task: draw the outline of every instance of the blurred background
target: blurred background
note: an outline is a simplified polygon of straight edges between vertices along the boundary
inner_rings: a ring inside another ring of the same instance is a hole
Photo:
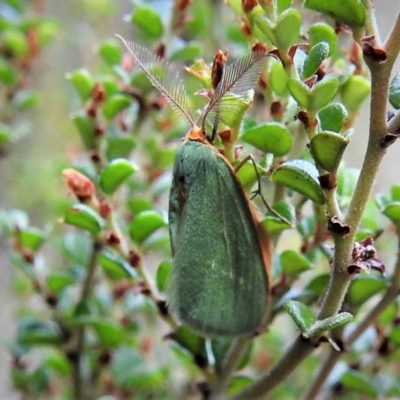
[[[67,163],[69,154],[81,146],[77,132],[68,115],[77,108],[78,100],[66,77],[69,72],[81,67],[96,71],[99,59],[95,49],[99,41],[118,33],[127,38],[132,38],[132,30],[125,17],[132,9],[133,0],[72,0],[66,1],[32,0],[32,9],[55,20],[59,27],[56,37],[43,51],[34,64],[30,77],[39,94],[39,103],[28,116],[31,121],[30,133],[8,147],[7,154],[0,159],[0,209],[22,209],[30,215],[32,224],[43,228],[44,221],[55,220],[60,217],[57,206],[53,206],[52,199],[67,196],[60,173]],[[10,387],[8,373],[10,359],[7,350],[3,347],[14,333],[18,300],[15,296],[13,285],[13,270],[7,259],[7,248],[9,244],[0,237],[0,256],[1,268],[0,291],[0,302],[2,306],[0,314],[1,337],[0,356],[0,399],[19,399]],[[355,133],[345,153],[345,159],[348,166],[358,168],[362,164],[368,133],[369,105],[367,101],[355,124]],[[386,191],[391,183],[398,182],[400,173],[399,143],[390,147],[381,167],[375,190]],[[381,35],[384,39],[399,10],[399,2],[395,0],[375,0],[375,5],[378,24],[381,29]],[[156,3],[160,7],[168,6],[169,1],[142,1],[142,3]],[[393,69],[395,74],[400,70],[398,66]]]

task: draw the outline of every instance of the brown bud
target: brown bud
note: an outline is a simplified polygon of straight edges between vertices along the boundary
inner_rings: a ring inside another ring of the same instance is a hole
[[[131,250],[130,252],[129,250],[128,260],[129,264],[133,267],[136,268],[140,265],[141,259],[140,255],[137,253]]]
[[[95,193],[95,187],[92,181],[88,177],[81,173],[73,169],[65,169],[62,173],[66,185],[70,192],[82,201],[91,199]]]
[[[247,14],[253,10],[253,9],[259,5],[258,0],[242,0],[242,7],[243,11]]]
[[[228,52],[226,51],[218,50],[217,54],[215,55],[212,67],[211,76],[212,87],[215,89],[218,85],[222,78],[223,73],[225,65],[227,61],[227,56]]]
[[[110,215],[112,211],[112,209],[111,205],[104,200],[101,200],[100,204],[99,205],[99,212],[102,218],[107,219]],[[119,238],[118,239],[119,241]]]
[[[324,190],[330,191],[335,189],[337,186],[337,179],[336,175],[331,173],[329,173],[319,176],[319,180],[321,188]]]

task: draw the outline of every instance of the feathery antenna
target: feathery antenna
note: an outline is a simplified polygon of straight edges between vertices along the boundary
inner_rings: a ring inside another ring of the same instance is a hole
[[[116,35],[124,44],[138,66],[139,66],[155,88],[161,93],[177,114],[185,118],[194,128],[195,124],[192,116],[193,114],[188,101],[188,97],[181,77],[171,64],[160,58],[144,47],[138,44],[126,40],[119,35]]]
[[[246,96],[250,90],[254,88],[258,80],[264,66],[268,54],[264,51],[259,51],[251,54],[230,64],[224,71],[221,81],[215,90],[214,94],[209,103],[205,112],[202,124],[203,130],[206,124],[213,126],[213,136],[218,126],[221,113],[228,111],[234,113],[240,107],[236,101],[233,101],[231,96],[226,96],[228,93],[236,98],[245,100]]]

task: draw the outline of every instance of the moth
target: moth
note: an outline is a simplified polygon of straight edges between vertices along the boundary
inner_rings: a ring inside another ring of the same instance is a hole
[[[169,198],[169,228],[172,256],[172,266],[166,290],[168,306],[172,315],[198,333],[206,337],[238,337],[253,333],[261,324],[268,303],[270,256],[268,235],[264,232],[252,204],[243,189],[231,164],[213,144],[220,122],[224,115],[238,112],[238,100],[244,99],[257,83],[268,54],[264,51],[255,52],[219,70],[219,77],[213,95],[198,121],[194,121],[182,79],[175,71],[172,65],[160,59],[143,46],[127,41],[117,35],[123,42],[137,64],[143,71],[154,87],[158,89],[172,107],[187,120],[191,128],[176,151],[172,174],[172,183]]]

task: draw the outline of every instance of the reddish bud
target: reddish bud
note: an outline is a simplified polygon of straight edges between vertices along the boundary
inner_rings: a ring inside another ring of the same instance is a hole
[[[137,268],[139,265],[141,261],[140,255],[137,253],[133,251],[129,251],[128,260],[129,263],[132,267]]]
[[[94,196],[95,192],[95,187],[92,181],[87,177],[81,173],[73,169],[65,169],[62,173],[66,185],[71,193],[77,197],[82,203],[89,200]]]
[[[211,75],[211,79],[212,87],[215,89],[218,85],[222,78],[223,73],[225,65],[227,61],[227,56],[228,52],[226,51],[218,50],[218,51],[214,58],[212,68]]]
[[[247,14],[253,10],[253,9],[259,5],[258,0],[242,0],[242,7],[243,11]]]
[[[112,207],[104,200],[103,199],[100,203],[99,208],[99,212],[102,218],[107,219],[110,215],[112,211]]]

